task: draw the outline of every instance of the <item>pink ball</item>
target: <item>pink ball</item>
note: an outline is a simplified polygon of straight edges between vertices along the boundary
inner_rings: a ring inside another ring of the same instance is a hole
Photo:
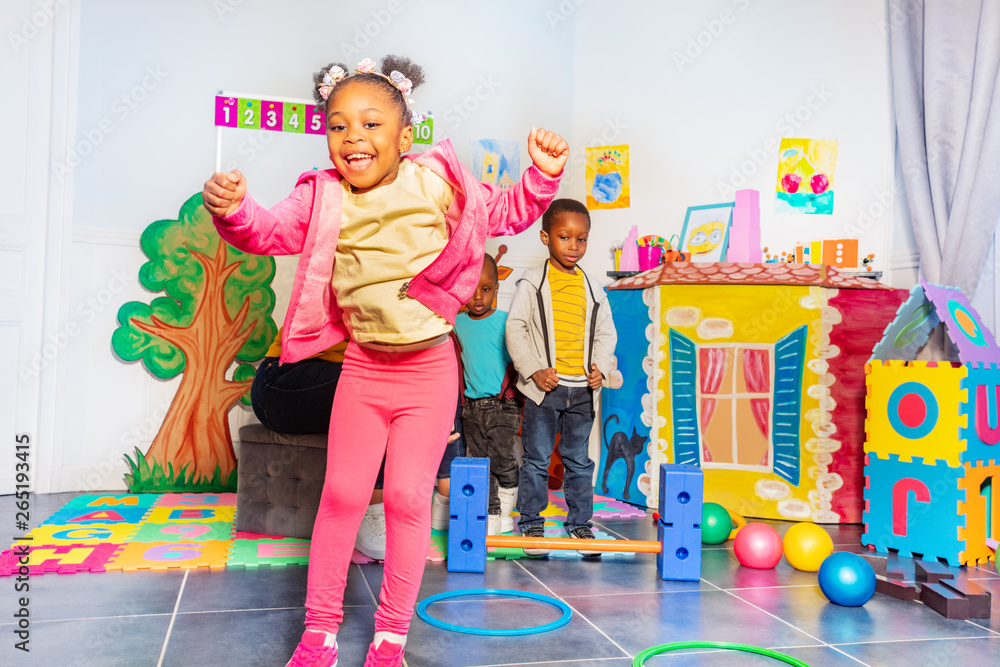
[[[737,533],[734,543],[735,556],[743,566],[758,569],[771,569],[775,567],[783,555],[783,545],[781,537],[775,529],[769,525],[761,523],[749,523]]]

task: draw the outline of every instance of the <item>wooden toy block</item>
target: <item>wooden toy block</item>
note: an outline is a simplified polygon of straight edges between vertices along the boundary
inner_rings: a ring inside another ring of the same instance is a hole
[[[906,582],[912,582],[916,581],[915,570],[915,559],[907,557],[901,557],[895,553],[890,553],[887,558],[887,577],[893,579]]]
[[[955,579],[941,581],[943,586],[965,596],[969,601],[969,614],[970,618],[979,619],[991,618],[991,593],[973,582],[967,580]]]
[[[937,583],[946,579],[954,579],[954,574],[947,567],[939,563],[928,561],[916,560],[914,563],[916,579],[918,582]]]
[[[897,599],[905,601],[913,601],[918,599],[918,591],[915,585],[911,583],[905,583],[897,580],[885,578],[881,576],[876,576],[876,592],[888,595]]]
[[[887,557],[879,555],[873,554],[860,553],[859,555],[871,565],[876,576],[887,577]]]
[[[920,586],[920,600],[927,606],[946,618],[962,620],[970,618],[970,606],[969,599],[941,583],[925,583]]]
[[[859,256],[857,239],[832,239],[823,241],[822,250],[822,263],[842,269],[857,269]]]

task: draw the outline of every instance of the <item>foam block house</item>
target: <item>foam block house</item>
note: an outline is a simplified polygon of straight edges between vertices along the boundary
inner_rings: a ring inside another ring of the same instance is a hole
[[[1000,535],[1000,503],[994,493],[994,481],[1000,474],[1000,369],[1000,352],[993,337],[961,291],[922,282],[914,287],[873,352],[867,371],[867,399],[864,532],[861,542],[881,552],[892,550],[906,556],[919,555],[927,560],[944,559],[953,565],[983,563],[995,557],[986,540]],[[939,325],[958,350],[959,362],[915,361],[917,353]]]
[[[750,517],[814,521],[823,523],[860,522],[862,513],[865,362],[907,293],[818,264],[669,263],[642,274],[617,281],[607,289],[618,334],[617,367],[603,396],[602,450],[596,492],[656,508],[660,463],[698,465],[704,470],[704,498]]]

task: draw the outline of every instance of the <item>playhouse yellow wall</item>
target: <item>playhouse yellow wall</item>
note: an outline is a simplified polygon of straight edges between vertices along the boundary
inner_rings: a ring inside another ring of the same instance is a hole
[[[661,355],[657,414],[661,416],[658,441],[663,460],[674,463],[670,376],[669,329],[674,329],[698,344],[741,343],[773,343],[802,326],[807,326],[805,366],[802,381],[800,443],[800,478],[798,486],[793,486],[776,474],[762,471],[722,469],[704,466],[704,499],[750,517],[837,522],[836,515],[824,510],[824,499],[828,500],[833,489],[821,488],[829,459],[831,428],[823,400],[832,381],[826,359],[837,355],[828,353],[830,331],[839,321],[839,312],[827,303],[838,291],[818,287],[774,285],[698,285],[660,285],[659,318]]]

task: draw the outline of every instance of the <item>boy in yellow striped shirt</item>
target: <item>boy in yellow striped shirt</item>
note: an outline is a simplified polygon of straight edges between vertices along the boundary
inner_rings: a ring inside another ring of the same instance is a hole
[[[526,396],[522,437],[525,453],[519,477],[518,503],[519,529],[524,537],[544,537],[544,511],[548,503],[547,473],[557,431],[561,436],[559,447],[565,470],[564,491],[568,512],[564,527],[572,538],[594,539],[590,523],[593,513],[593,462],[589,456],[589,439],[602,380],[612,371],[617,334],[603,287],[576,265],[585,254],[590,230],[590,214],[582,203],[569,199],[554,200],[542,218],[541,240],[549,249],[549,258],[542,266],[528,271],[518,280],[507,320],[505,335],[507,349],[519,376],[517,387]],[[544,555],[548,550],[526,550],[527,554]],[[599,554],[594,551],[582,550],[583,555]]]

